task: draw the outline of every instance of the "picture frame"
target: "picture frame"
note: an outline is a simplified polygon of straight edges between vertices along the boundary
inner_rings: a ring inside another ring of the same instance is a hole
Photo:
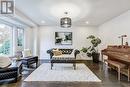
[[[72,45],[72,32],[55,32],[55,44],[58,45]]]

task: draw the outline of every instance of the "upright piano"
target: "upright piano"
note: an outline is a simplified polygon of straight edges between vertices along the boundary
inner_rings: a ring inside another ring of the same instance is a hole
[[[127,64],[125,65],[129,67],[130,65],[130,46],[120,45],[119,46],[115,45],[109,45],[107,48],[101,51],[102,57],[102,61],[103,59],[103,55],[104,55],[108,56],[108,60],[111,60],[123,63],[123,64]],[[126,75],[127,75],[125,71],[125,70],[121,72]]]

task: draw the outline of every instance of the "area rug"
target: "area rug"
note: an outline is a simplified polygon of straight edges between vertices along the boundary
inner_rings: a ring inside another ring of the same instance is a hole
[[[73,64],[54,64],[52,71],[50,67],[51,64],[50,63],[46,63],[44,64],[43,64],[40,66],[27,77],[24,81],[28,81],[26,82],[31,81],[54,81],[58,82],[56,81],[71,82],[76,82],[74,81],[79,82],[101,82],[101,81],[88,67],[84,64],[76,64],[76,70],[73,69]]]

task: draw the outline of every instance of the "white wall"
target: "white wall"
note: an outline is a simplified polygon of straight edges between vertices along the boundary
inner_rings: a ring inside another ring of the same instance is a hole
[[[39,45],[38,47],[39,43],[39,39],[38,35],[39,37],[38,33],[39,29],[38,27],[34,27],[33,30],[32,35],[33,41],[32,45],[33,43],[33,55],[39,56]]]
[[[124,39],[124,41],[128,41],[129,45],[130,43],[130,11],[128,11],[124,13],[117,17],[116,17],[113,19],[105,23],[100,26],[99,27],[99,35],[102,40],[102,44],[101,44],[100,48],[103,49],[107,47],[107,45],[115,45],[113,44],[117,45],[121,45],[121,39],[118,38],[118,36],[126,34],[128,37],[129,38]]]
[[[38,56],[39,56],[39,40],[38,35],[39,37],[38,32],[38,27],[35,27],[31,28],[25,28],[24,33],[24,49],[30,49],[31,50],[33,55]]]
[[[33,52],[33,42],[34,44],[33,39],[33,29],[29,28],[26,28],[24,31],[24,49],[31,49]]]
[[[59,26],[57,27],[52,26],[52,27],[47,26],[43,26],[39,28],[39,46],[40,50],[39,48],[40,54],[40,58],[43,59],[48,59],[49,57],[49,55],[45,52],[49,49],[54,48],[75,48],[80,49],[84,46],[85,47],[90,46],[88,42],[87,41],[86,37],[89,35],[94,34],[92,35],[97,35],[97,27],[78,27],[78,26],[70,28],[71,29],[61,28]],[[72,45],[55,45],[55,32],[72,32],[73,37],[73,41]]]

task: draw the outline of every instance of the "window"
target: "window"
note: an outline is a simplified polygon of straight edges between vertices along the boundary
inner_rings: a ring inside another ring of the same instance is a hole
[[[23,43],[24,35],[24,30],[20,28],[18,28],[17,31],[18,36],[17,37],[17,46],[23,47]]]
[[[13,42],[12,35],[12,27],[4,24],[0,24],[0,55],[11,55],[12,53],[12,40]]]
[[[0,55],[5,56],[3,55],[7,56],[11,56],[18,50],[23,50],[24,44],[24,30],[21,26],[21,28],[16,26],[12,24],[6,23],[0,20]]]

